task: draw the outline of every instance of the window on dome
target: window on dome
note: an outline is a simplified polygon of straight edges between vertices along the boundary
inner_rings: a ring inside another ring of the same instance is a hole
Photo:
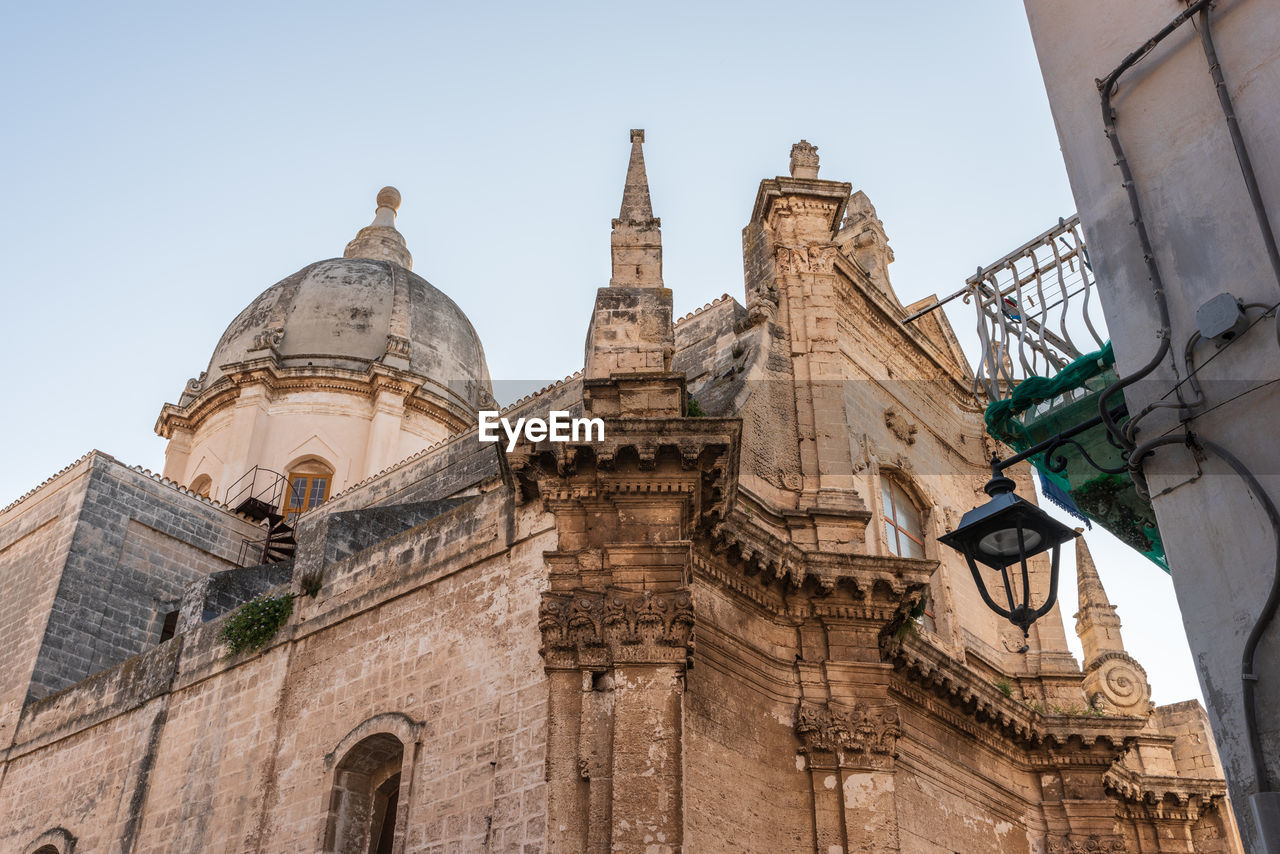
[[[201,475],[192,482],[190,489],[199,496],[207,498],[210,497],[212,490],[212,481],[210,475]]]
[[[882,491],[885,540],[889,553],[896,556],[915,558],[924,558],[923,514],[899,481],[891,477],[883,477],[882,482]]]
[[[333,476],[332,469],[319,460],[308,460],[291,468],[288,478],[288,487],[285,499],[285,521],[291,521],[300,514],[321,504],[328,498]]]

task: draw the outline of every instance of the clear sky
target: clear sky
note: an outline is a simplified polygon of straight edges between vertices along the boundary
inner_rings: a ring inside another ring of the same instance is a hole
[[[850,181],[875,203],[897,257],[889,271],[902,302],[957,289],[967,275],[1075,211],[1022,6],[1016,1],[607,3],[9,3],[0,22],[0,246],[8,266],[1,275],[0,356],[6,416],[0,420],[0,507],[92,448],[159,471],[165,443],[151,432],[160,408],[203,368],[224,326],[260,291],[312,261],[335,256],[372,217],[377,188],[392,183],[404,194],[398,225],[415,257],[415,269],[458,302],[480,332],[500,399],[577,371],[594,292],[609,278],[609,227],[621,197],[630,128],[643,126],[654,207],[663,224],[664,272],[680,315],[724,293],[742,297],[740,237],[761,178],[785,174],[790,144],[803,137],[820,147],[822,177]],[[1200,696],[1169,579],[1107,534],[1088,535],[1132,653],[1148,669],[1158,703]],[[1069,565],[1061,587],[1070,642],[1076,590]],[[949,314],[973,357],[972,319],[961,305]]]

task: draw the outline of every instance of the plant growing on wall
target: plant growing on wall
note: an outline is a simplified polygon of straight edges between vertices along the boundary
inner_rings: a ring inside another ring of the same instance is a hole
[[[260,596],[240,607],[228,617],[221,630],[219,637],[226,646],[230,657],[244,651],[262,649],[285,623],[292,613],[294,594],[290,593],[277,596]]]

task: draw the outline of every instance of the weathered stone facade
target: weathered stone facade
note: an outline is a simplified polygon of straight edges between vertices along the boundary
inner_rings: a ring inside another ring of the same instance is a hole
[[[591,314],[583,372],[509,408],[509,419],[563,410],[605,419],[603,441],[479,443],[473,426],[348,489],[297,521],[297,554],[283,563],[232,570],[228,544],[263,534],[250,520],[173,484],[94,455],[0,514],[4,704],[0,709],[0,847],[23,852],[351,851],[688,852],[1239,852],[1204,715],[1196,703],[1151,710],[1142,669],[1126,655],[1098,576],[1082,574],[1080,628],[1089,658],[1083,671],[1068,652],[1058,610],[1035,625],[1027,640],[984,607],[966,569],[934,542],[981,494],[989,448],[963,356],[939,314],[908,327],[885,271],[893,256],[871,202],[847,184],[819,179],[816,147],[797,145],[790,176],[764,181],[744,236],[746,304],[725,297],[675,323],[640,148],[644,135],[635,131],[622,210],[614,224],[612,277]],[[261,650],[228,657],[219,635],[237,604],[265,591],[292,595],[293,613]],[[149,598],[180,611],[173,639],[133,634]],[[103,631],[51,619],[87,597],[103,597]],[[352,252],[408,254],[388,231],[358,236]],[[62,632],[84,631],[68,659]]]

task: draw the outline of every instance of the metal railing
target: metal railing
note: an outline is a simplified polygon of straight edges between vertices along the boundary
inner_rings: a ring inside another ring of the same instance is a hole
[[[989,400],[1000,399],[1027,376],[1050,377],[1085,353],[1100,349],[1106,342],[1106,329],[1095,292],[1097,287],[1077,215],[1073,215],[992,263],[978,268],[961,289],[906,318],[907,323],[957,298],[974,306],[981,354],[975,368],[973,394],[984,393]]]
[[[984,389],[989,399],[999,399],[1029,375],[1049,377],[1083,354],[1101,348],[1106,341],[1100,306],[1094,309],[1096,284],[1077,216],[1073,215],[990,265],[981,268],[967,280],[963,300],[975,307],[982,356],[975,370],[974,393]]]
[[[283,505],[285,489],[287,485],[287,478],[278,472],[259,466],[254,466],[227,488],[225,504],[236,509],[245,502],[251,499],[277,512]]]

